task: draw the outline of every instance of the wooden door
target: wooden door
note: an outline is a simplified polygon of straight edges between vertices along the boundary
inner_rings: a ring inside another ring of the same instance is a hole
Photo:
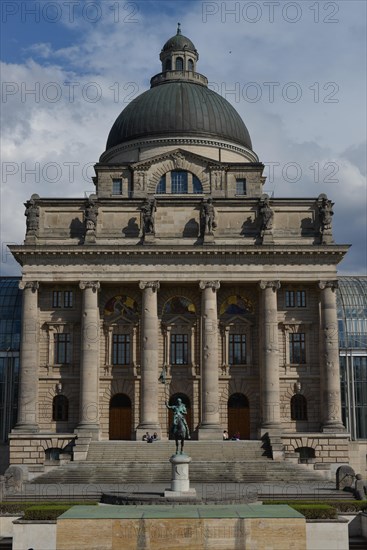
[[[233,394],[228,401],[228,428],[229,437],[230,439],[235,433],[240,432],[240,439],[250,439],[250,412],[248,399],[242,394]]]
[[[131,423],[132,421],[131,404],[129,397],[123,394],[117,394],[110,400],[109,423],[109,440],[131,440]]]

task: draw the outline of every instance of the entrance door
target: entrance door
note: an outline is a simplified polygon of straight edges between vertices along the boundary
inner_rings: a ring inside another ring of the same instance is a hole
[[[247,397],[239,392],[230,396],[228,403],[228,430],[230,439],[235,433],[240,432],[240,439],[250,439],[250,414],[249,403]]]
[[[177,398],[181,398],[181,399],[183,403],[186,407],[187,413],[186,418],[187,424],[191,433],[192,428],[191,421],[191,404],[189,399],[185,394],[177,393],[172,396],[169,400],[169,404],[170,406],[176,404],[177,400]],[[169,410],[168,419],[168,431],[169,431],[172,425],[173,421],[173,412],[170,408]],[[172,436],[169,432],[169,438],[172,439]]]
[[[131,404],[130,398],[124,394],[116,394],[111,398],[109,416],[109,440],[131,440],[131,425],[132,421]]]

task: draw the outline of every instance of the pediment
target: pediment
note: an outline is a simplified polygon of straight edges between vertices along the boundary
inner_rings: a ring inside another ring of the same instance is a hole
[[[239,324],[244,324],[248,326],[250,326],[253,324],[249,319],[242,315],[234,315],[232,316],[223,316],[222,320],[222,324],[226,326],[234,325]]]
[[[213,159],[208,158],[185,150],[181,148],[177,148],[177,149],[155,156],[145,160],[133,163],[129,166],[133,170],[149,170],[153,166],[166,161],[171,161],[174,166],[172,169],[180,169],[182,164],[186,162],[193,163],[204,168],[207,168],[213,164]]]
[[[196,321],[196,315],[167,315],[167,313],[164,317],[164,324],[171,326],[174,325],[193,325]]]

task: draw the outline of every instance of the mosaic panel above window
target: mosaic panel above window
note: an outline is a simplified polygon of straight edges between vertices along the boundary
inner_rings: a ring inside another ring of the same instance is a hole
[[[138,305],[135,300],[128,296],[124,295],[117,295],[112,298],[105,304],[104,313],[105,320],[110,323],[118,320],[119,319],[124,319],[128,321],[136,321],[138,314]]]
[[[173,314],[177,315],[194,314],[196,313],[196,309],[194,304],[190,300],[183,296],[175,296],[167,301],[164,305],[163,310],[163,314]]]
[[[232,295],[227,298],[222,304],[220,308],[220,315],[243,315],[250,314],[254,313],[254,306],[250,300],[239,295]]]

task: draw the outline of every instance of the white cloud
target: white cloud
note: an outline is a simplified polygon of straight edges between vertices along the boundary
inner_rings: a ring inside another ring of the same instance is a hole
[[[2,106],[3,129],[2,162],[18,164],[18,173],[5,179],[2,185],[2,242],[21,242],[24,234],[23,202],[36,192],[41,196],[82,196],[94,187],[81,168],[98,160],[103,151],[111,125],[129,100],[149,87],[149,78],[160,71],[159,53],[166,39],[175,33],[177,20],[181,20],[183,33],[192,39],[200,53],[199,68],[240,113],[249,129],[255,149],[263,162],[279,162],[281,166],[275,170],[275,180],[265,187],[275,190],[275,196],[316,196],[325,191],[335,202],[334,230],[338,242],[352,242],[354,247],[343,264],[343,269],[361,272],[365,267],[365,248],[366,190],[364,177],[365,153],[363,146],[365,139],[365,76],[363,71],[360,48],[365,36],[363,28],[363,3],[339,3],[339,24],[314,23],[311,2],[302,2],[303,16],[299,23],[291,24],[276,16],[273,24],[264,15],[258,23],[251,24],[241,19],[238,24],[229,16],[223,24],[220,13],[203,22],[201,2],[175,3],[176,14],[171,4],[138,2],[137,23],[114,24],[108,14],[97,24],[93,25],[79,18],[72,24],[64,20],[69,30],[78,30],[69,45],[56,48],[48,41],[37,40],[26,52],[29,57],[24,63],[2,64],[2,81],[9,83],[8,94]],[[300,164],[303,178],[294,183],[284,180],[282,170],[290,162]],[[284,97],[284,86],[295,81],[302,90],[302,98],[293,104]],[[249,81],[260,85],[261,97],[256,103],[249,100]],[[322,88],[327,82],[335,82],[339,88],[335,95],[337,103],[324,102],[332,88]],[[324,179],[331,173],[328,163],[336,163],[338,183],[329,183]],[[52,163],[57,163],[63,171],[59,181],[52,183]],[[31,174],[22,174],[22,170],[34,168],[40,162],[40,182]],[[265,82],[279,82],[274,88],[274,102],[269,101],[269,87]],[[78,162],[74,178],[70,178],[69,162]],[[1,272],[11,272],[15,267],[2,261]],[[315,181],[315,163],[319,164],[319,182]],[[93,104],[92,99],[99,92],[101,98]],[[25,92],[36,88],[36,96]],[[58,93],[62,93],[58,101],[51,100]],[[74,87],[74,99],[70,98],[72,83]],[[45,165],[51,171],[42,174]],[[318,89],[319,100],[314,100]]]

